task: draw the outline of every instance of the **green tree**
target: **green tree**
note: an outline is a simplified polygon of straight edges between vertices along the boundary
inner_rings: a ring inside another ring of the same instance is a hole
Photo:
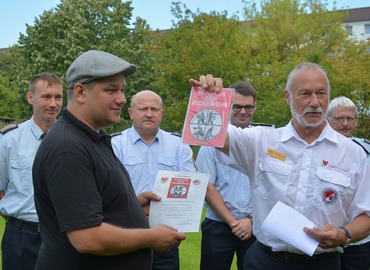
[[[357,107],[359,112],[359,122],[355,136],[369,138],[370,130],[370,80],[369,76],[370,64],[370,54],[365,50],[370,47],[370,42],[355,42],[351,40],[348,40],[342,43],[342,48],[335,53],[332,57],[328,59],[328,71],[331,83],[332,93],[332,98],[340,96],[345,96],[353,100]]]
[[[24,119],[28,118],[30,111],[30,107],[27,102],[25,95],[28,88],[27,81],[26,84],[21,76],[20,77],[19,71],[24,64],[24,60],[20,52],[20,48],[17,46],[13,46],[10,48],[0,53],[0,117],[15,118]]]
[[[151,85],[164,99],[165,108],[167,113],[162,123],[162,127],[171,131],[178,131],[182,128],[185,116],[190,91],[189,78],[197,78],[201,74],[206,74],[210,73],[225,78],[225,85],[229,85],[235,81],[246,79],[246,75],[242,68],[245,67],[245,56],[248,52],[249,48],[248,42],[244,38],[242,34],[241,22],[234,18],[227,18],[227,12],[218,13],[214,12],[207,14],[198,11],[194,13],[187,9],[185,5],[181,6],[179,2],[173,3],[172,10],[174,15],[178,21],[171,30],[163,34],[158,32],[154,39],[152,50],[152,55],[155,60],[155,68],[157,72],[156,81]]]
[[[304,1],[292,0],[278,0],[274,1],[261,1],[260,7],[253,2],[245,4],[245,18],[248,22],[246,34],[252,45],[252,53],[248,57],[248,65],[246,70],[251,76],[254,85],[258,91],[259,106],[255,118],[280,126],[285,125],[291,116],[289,107],[285,103],[283,95],[288,73],[297,63],[305,61],[316,62],[326,68],[328,59],[338,50],[346,39],[346,33],[342,27],[342,20],[347,14],[327,10],[325,4],[318,0],[308,0]]]
[[[116,0],[103,0],[99,1],[89,0],[62,0],[57,7],[46,11],[35,20],[34,26],[27,25],[26,34],[21,34],[19,41],[25,61],[25,65],[22,69],[23,77],[30,78],[34,74],[45,71],[49,71],[65,78],[65,74],[69,66],[76,57],[85,51],[93,49],[107,51],[137,65],[139,71],[128,80],[128,92],[135,92],[145,87],[153,80],[152,59],[146,46],[151,42],[151,34],[150,29],[145,20],[137,18],[133,25],[129,25],[132,15],[131,1],[124,2]]]

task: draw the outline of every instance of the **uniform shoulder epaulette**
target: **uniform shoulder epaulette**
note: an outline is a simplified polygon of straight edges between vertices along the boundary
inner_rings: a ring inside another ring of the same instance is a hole
[[[251,123],[251,126],[260,126],[273,127],[273,125],[272,124],[262,123]]]
[[[364,138],[363,139],[354,137],[353,136],[352,141],[356,143],[363,148],[363,149],[367,155],[370,155],[370,141],[368,139]]]
[[[117,136],[123,134],[121,132],[117,132],[110,135],[112,137]]]
[[[18,126],[17,124],[10,124],[8,125],[7,125],[0,130],[0,133],[4,135],[5,134],[10,131],[15,129],[19,127]]]
[[[178,132],[170,132],[170,134],[178,137],[182,137],[182,133]]]

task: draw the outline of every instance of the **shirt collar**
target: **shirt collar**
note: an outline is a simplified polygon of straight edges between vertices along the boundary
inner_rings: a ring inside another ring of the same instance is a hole
[[[326,124],[323,130],[319,136],[315,141],[321,141],[325,139],[331,141],[335,143],[339,142],[337,134],[327,121],[326,119]],[[280,139],[280,142],[288,141],[290,139],[294,137],[298,140],[302,141],[302,140],[294,128],[292,124],[292,120],[291,119],[287,126],[283,129],[282,135]]]
[[[42,130],[35,122],[34,119],[34,117],[32,116],[29,123],[31,131],[36,140],[41,140],[41,137],[44,132]]]
[[[138,133],[134,127],[133,125],[130,130],[130,135],[129,135],[132,142],[134,144],[138,141],[140,140],[144,142],[145,144],[145,142]],[[157,141],[161,141],[162,139],[162,135],[160,131],[160,129],[159,128],[155,137],[152,142]]]
[[[90,128],[89,126],[77,119],[72,113],[67,110],[67,108],[64,108],[62,111],[62,117],[68,122],[72,125],[79,129],[94,141],[98,141],[99,140],[103,137],[110,137],[102,130],[100,130],[99,133],[98,133]]]

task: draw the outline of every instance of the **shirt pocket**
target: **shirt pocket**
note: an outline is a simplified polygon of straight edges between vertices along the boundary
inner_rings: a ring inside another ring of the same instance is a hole
[[[143,163],[143,158],[139,157],[127,156],[125,156],[123,162],[124,165],[128,172],[130,176],[131,181],[134,187],[137,187],[140,181],[141,181],[140,177],[145,169]]]
[[[341,186],[345,187],[349,187],[350,185],[350,178],[348,174],[349,173],[342,172],[338,169],[336,169],[328,167],[319,167],[317,171],[317,176],[318,176],[320,180],[335,184]]]
[[[338,213],[342,208],[342,203],[341,199],[344,198],[346,191],[350,186],[351,179],[350,174],[339,169],[331,167],[325,166],[327,167],[319,167],[316,172],[317,180],[315,185],[314,198],[314,203],[315,207],[321,210],[327,211],[329,213]]]
[[[28,158],[11,159],[10,162],[10,180],[14,186],[16,191],[20,193],[25,192],[25,194],[29,194],[30,191],[31,193],[33,189],[32,172],[32,167],[34,159],[33,157]]]
[[[275,159],[267,158],[262,158],[259,164],[260,170],[263,172],[281,175],[282,176],[286,176],[292,173],[292,166],[284,163],[284,162]]]
[[[265,157],[260,160],[259,165],[261,175],[259,178],[264,180],[256,182],[257,190],[258,194],[268,200],[273,201],[277,201],[279,200],[284,201],[285,197],[287,194],[289,182],[292,174],[293,168],[292,164],[285,161],[285,162],[269,157]],[[278,192],[269,192],[272,190],[278,190]]]
[[[177,169],[177,160],[172,157],[165,157],[161,156],[163,157],[158,157],[157,162],[158,160],[158,169],[161,170],[165,170],[176,171]]]

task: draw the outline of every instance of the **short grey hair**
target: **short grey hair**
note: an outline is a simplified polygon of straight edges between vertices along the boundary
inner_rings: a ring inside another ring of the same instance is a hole
[[[319,64],[308,62],[303,62],[299,64],[289,73],[287,82],[286,87],[286,89],[290,92],[288,93],[292,93],[292,88],[291,90],[292,84],[292,82],[294,78],[296,73],[301,70],[314,69],[321,71],[326,78],[327,82],[327,87],[329,94],[330,92],[330,85],[328,77],[325,71]]]
[[[341,96],[332,100],[329,104],[328,111],[327,113],[328,117],[332,117],[336,109],[340,107],[353,110],[355,113],[356,118],[358,118],[358,111],[356,106],[352,100],[346,97],[342,96]]]

